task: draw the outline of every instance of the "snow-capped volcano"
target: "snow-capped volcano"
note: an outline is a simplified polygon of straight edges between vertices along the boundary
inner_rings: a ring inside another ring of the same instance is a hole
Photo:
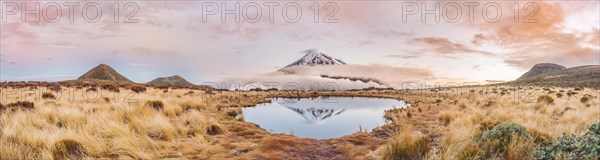
[[[307,123],[314,124],[321,124],[325,122],[325,120],[332,117],[340,114],[344,112],[346,110],[342,109],[333,109],[319,108],[313,107],[305,108],[293,107],[289,107],[285,106],[289,109],[299,114],[305,119]]]
[[[283,68],[283,69],[295,66],[309,66],[328,65],[345,65],[346,63],[341,60],[333,58],[330,56],[326,55],[323,51],[316,49],[310,49],[303,52],[307,54],[305,55],[300,59],[290,64]]]

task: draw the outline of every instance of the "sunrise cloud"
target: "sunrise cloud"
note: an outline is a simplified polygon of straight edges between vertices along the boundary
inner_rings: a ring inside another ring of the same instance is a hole
[[[15,61],[28,61],[46,63],[39,58],[24,58],[34,56],[45,57],[51,56],[57,59],[78,59],[78,65],[95,62],[100,58],[104,61],[121,61],[120,58],[135,56],[144,59],[140,63],[165,61],[160,65],[172,68],[180,68],[185,72],[204,73],[192,79],[198,82],[224,79],[223,75],[237,75],[251,73],[270,73],[272,66],[283,66],[297,58],[295,52],[312,48],[323,48],[331,51],[331,55],[364,66],[351,69],[360,69],[375,63],[387,66],[400,66],[408,68],[423,68],[445,74],[444,77],[477,81],[502,78],[513,79],[536,63],[547,62],[571,66],[599,63],[600,35],[598,22],[599,2],[576,2],[532,1],[540,10],[528,18],[529,10],[520,10],[517,23],[510,6],[518,2],[522,9],[527,3],[519,1],[503,1],[498,3],[503,10],[501,18],[496,22],[491,23],[476,15],[472,23],[467,17],[455,23],[448,22],[442,17],[440,23],[421,22],[421,15],[411,15],[407,22],[402,21],[401,5],[414,2],[406,1],[378,3],[358,2],[336,2],[339,11],[331,17],[339,21],[326,24],[324,20],[331,10],[322,10],[317,17],[310,8],[314,3],[297,3],[303,8],[302,17],[297,23],[289,23],[281,14],[283,3],[275,11],[272,22],[265,9],[260,20],[254,23],[243,20],[239,23],[233,22],[234,16],[230,15],[224,24],[219,15],[212,15],[203,23],[202,12],[196,10],[202,7],[202,2],[145,2],[136,2],[140,9],[132,19],[138,19],[139,23],[123,23],[124,17],[120,17],[117,24],[109,13],[96,23],[88,23],[80,16],[76,16],[72,24],[67,17],[56,23],[26,21],[21,23],[19,16],[9,16],[1,27],[2,51],[16,55],[11,57]],[[487,69],[493,68],[483,65],[477,68],[482,74],[465,74],[443,64],[443,60],[461,64],[452,66],[470,68],[482,61],[500,62],[497,66],[503,67],[502,76]],[[109,8],[113,3],[99,1],[100,8]],[[472,14],[483,15],[482,5]],[[434,5],[436,1],[424,3],[414,1],[419,5]],[[373,69],[389,70],[384,67],[369,66]],[[246,16],[257,15],[256,11],[249,11]],[[453,2],[438,2],[442,7]],[[525,20],[538,20],[534,23],[524,23]],[[462,16],[469,15],[464,7]],[[78,9],[74,13],[80,15],[82,10]],[[33,2],[28,1],[26,5],[31,6]],[[84,51],[78,47],[89,48]],[[457,14],[452,10],[449,15]],[[582,16],[589,20],[580,20]],[[434,20],[431,15],[427,20]],[[326,3],[318,3],[323,7]],[[388,69],[397,72],[401,70]],[[372,75],[379,78],[384,76]],[[103,55],[117,55],[112,57]],[[45,48],[46,52],[40,53]]]

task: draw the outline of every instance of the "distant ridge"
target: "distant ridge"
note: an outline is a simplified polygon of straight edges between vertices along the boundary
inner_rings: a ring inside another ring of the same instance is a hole
[[[78,80],[98,80],[107,81],[122,82],[133,83],[133,82],[124,76],[120,74],[115,70],[113,68],[106,64],[101,64],[93,68],[78,78]]]
[[[530,70],[517,79],[517,80],[521,80],[525,79],[539,75],[543,74],[548,73],[559,71],[566,69],[567,68],[561,65],[550,63],[538,63],[540,64],[535,64]]]
[[[175,76],[165,77],[160,77],[153,80],[145,84],[151,85],[164,86],[196,86],[182,77],[178,75],[173,75]]]
[[[586,65],[584,66],[580,66],[539,74],[534,76],[530,76],[522,77],[516,80],[508,83],[524,84],[531,85],[553,86],[566,87],[581,87],[600,88],[600,65]]]

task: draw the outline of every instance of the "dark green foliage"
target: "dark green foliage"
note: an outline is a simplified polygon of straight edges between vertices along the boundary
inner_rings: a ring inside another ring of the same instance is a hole
[[[471,146],[471,148],[466,148],[460,153],[461,158],[466,159],[471,159],[477,157],[480,159],[491,159],[501,157],[508,158],[508,154],[507,147],[513,143],[520,143],[531,140],[532,138],[531,134],[521,125],[511,122],[505,122],[494,126],[493,128],[484,132],[481,136],[475,143],[478,148],[473,148],[476,146]],[[485,128],[490,128],[492,126],[487,127],[482,126],[481,129],[486,130]]]
[[[516,136],[529,138],[530,134],[527,132],[526,128],[521,125],[517,124],[513,122],[505,122],[496,126],[492,129],[483,133],[481,137],[481,142],[486,142],[490,141],[497,140],[501,142],[510,142],[512,137],[512,136]]]
[[[600,122],[597,122],[590,127],[588,132],[581,136],[577,137],[573,135],[561,136],[555,141],[545,146],[541,147],[535,151],[533,155],[535,159],[540,159],[544,160],[549,159],[567,159],[571,160],[588,159],[598,159],[600,156]]]

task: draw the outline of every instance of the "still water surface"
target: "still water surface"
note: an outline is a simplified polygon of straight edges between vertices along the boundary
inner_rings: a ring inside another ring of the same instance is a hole
[[[255,123],[272,133],[281,133],[290,134],[292,131],[295,136],[300,137],[326,139],[339,137],[357,132],[361,128],[364,130],[370,131],[374,128],[384,124],[384,111],[395,107],[402,108],[407,106],[406,102],[393,99],[371,98],[330,97],[320,97],[316,98],[308,98],[296,99],[282,98],[272,99],[272,103],[260,104],[255,107],[249,107],[243,108],[244,121]]]

